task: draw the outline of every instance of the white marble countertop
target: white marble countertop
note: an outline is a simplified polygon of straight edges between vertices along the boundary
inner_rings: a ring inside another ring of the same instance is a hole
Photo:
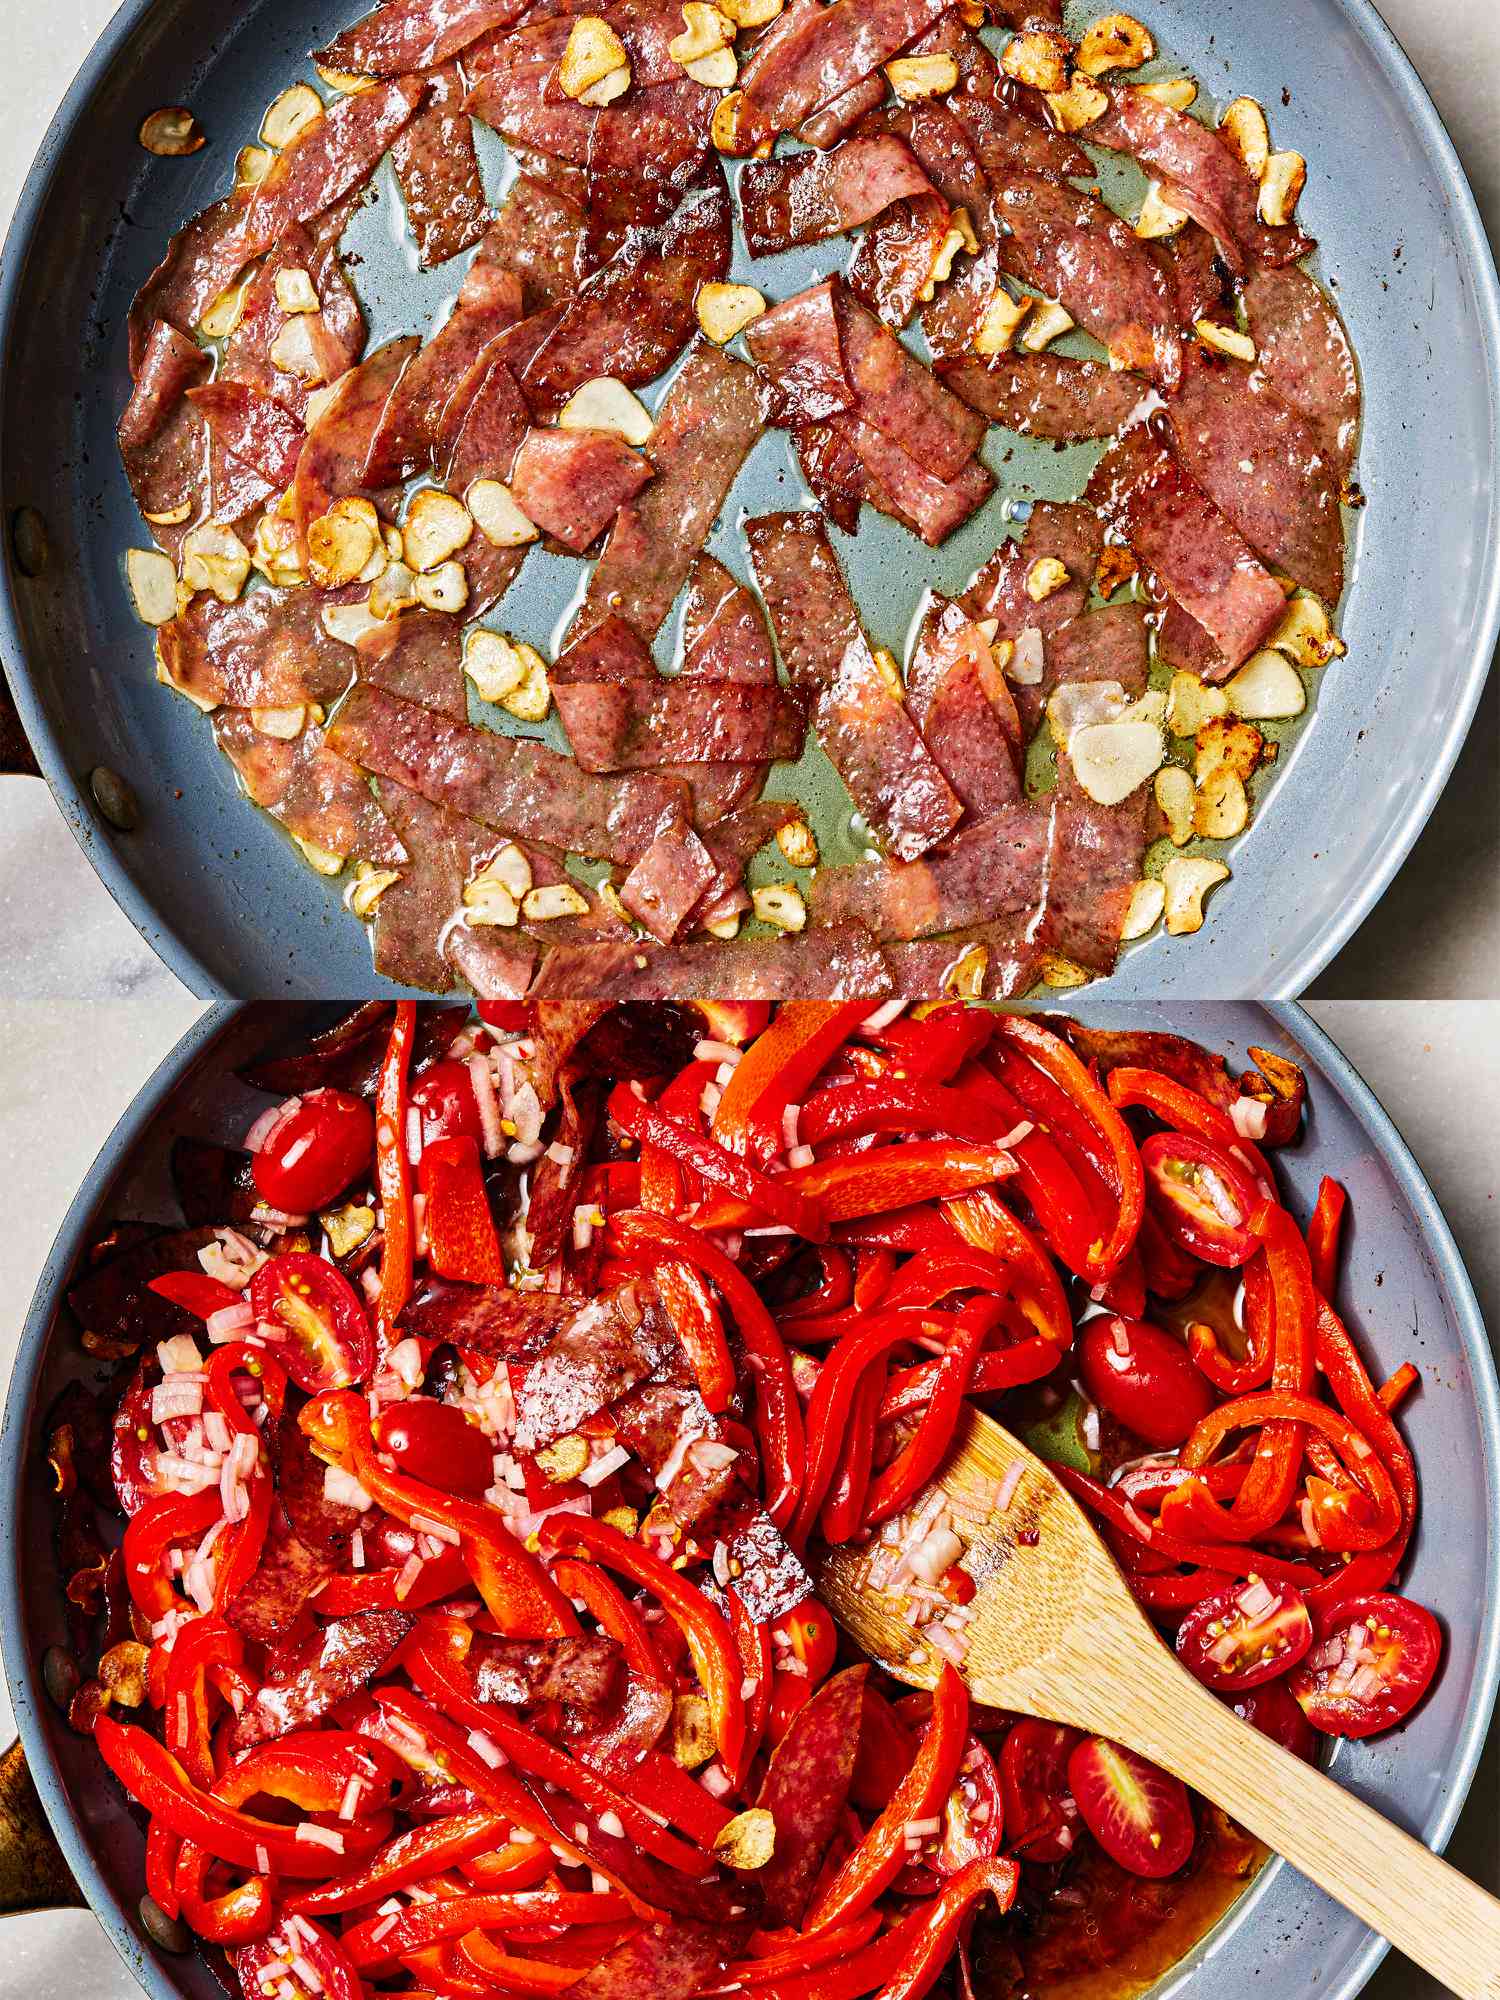
[[[8,1379],[17,1333],[41,1265],[76,1186],[141,1083],[199,1010],[185,994],[156,993],[101,1005],[0,1002],[0,1160],[26,1160],[27,1199],[0,1236],[0,1386]],[[1469,1264],[1489,1325],[1500,1329],[1500,1137],[1500,1002],[1424,1004],[1323,1002],[1311,1009],[1380,1096],[1427,1174]],[[89,1912],[69,1911],[0,1919],[0,2000],[77,2000],[138,2000],[138,1991]],[[1458,1865],[1492,1888],[1500,1889],[1500,1738],[1494,1737],[1449,1852]],[[1393,1956],[1368,1988],[1370,2000],[1437,2000],[1442,1989]],[[8,1699],[0,1686],[0,1745],[13,1733]]]
[[[1379,906],[1311,989],[1325,996],[1485,998],[1500,989],[1500,818],[1493,779],[1500,764],[1500,674],[1492,676],[1464,754],[1427,828]],[[0,913],[7,949],[0,961],[0,994],[99,995],[167,991],[177,983],[108,898],[39,780],[0,779]],[[1500,74],[1500,10],[1493,0],[1382,0],[1382,11],[1426,81],[1465,161],[1494,241],[1500,241],[1500,123],[1494,115],[1494,78]],[[5,221],[45,125],[88,47],[113,9],[114,0],[61,0],[41,9],[3,0],[5,65],[0,78],[0,227]]]

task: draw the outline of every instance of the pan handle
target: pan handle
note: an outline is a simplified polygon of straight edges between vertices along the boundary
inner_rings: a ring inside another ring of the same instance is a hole
[[[0,1755],[0,1914],[85,1905],[85,1900],[53,1835],[26,1762],[19,1739]]]
[[[23,728],[4,675],[0,672],[0,775],[40,775],[38,766]]]

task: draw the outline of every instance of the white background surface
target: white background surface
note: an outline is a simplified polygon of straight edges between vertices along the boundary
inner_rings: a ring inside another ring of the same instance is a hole
[[[1500,676],[1493,675],[1468,745],[1428,828],[1375,912],[1311,990],[1329,996],[1487,997],[1500,991],[1500,814],[1495,777],[1500,765]],[[40,781],[0,779],[0,995],[166,995],[176,983],[107,897]],[[1428,84],[1466,163],[1494,242],[1500,239],[1500,119],[1496,115],[1500,54],[1500,0],[1382,0],[1382,10]],[[0,0],[0,222],[4,221],[52,111],[113,5],[113,0]],[[1266,0],[1267,25],[1274,24],[1274,0]]]
[[[77,1185],[135,1092],[199,1009],[184,996],[167,993],[107,1005],[0,1003],[0,1159],[26,1198],[9,1206],[0,1240],[0,1385],[7,1379],[17,1335],[40,1267]],[[1500,1136],[1500,1003],[1318,1003],[1312,1009],[1385,1104],[1429,1178],[1468,1261],[1489,1326],[1500,1329]],[[89,1913],[70,1911],[0,1919],[0,1996],[7,2000],[138,2000],[138,1990]],[[1500,1767],[1494,1738],[1449,1854],[1476,1878],[1500,1890]],[[1389,1959],[1368,1990],[1371,2000],[1435,2000],[1441,1989],[1406,1965]],[[0,1744],[13,1733],[8,1701],[0,1688]],[[1306,1996],[1268,1993],[1261,2000],[1306,2000]]]

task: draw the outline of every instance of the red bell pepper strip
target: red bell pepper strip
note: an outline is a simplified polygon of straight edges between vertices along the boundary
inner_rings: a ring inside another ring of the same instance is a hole
[[[1181,1450],[1183,1464],[1204,1464],[1226,1435],[1240,1428],[1276,1422],[1320,1432],[1332,1445],[1374,1506],[1375,1519],[1367,1528],[1349,1522],[1349,1532],[1358,1538],[1338,1546],[1376,1549],[1397,1533],[1402,1525],[1402,1508],[1391,1470],[1359,1431],[1345,1416],[1310,1396],[1275,1390],[1243,1397],[1220,1406],[1199,1422]],[[1248,1488],[1266,1449],[1260,1446],[1244,1485]],[[1165,1520],[1175,1494],[1163,1501],[1162,1516]],[[1325,1538],[1325,1546],[1337,1545]]]
[[[664,1262],[656,1269],[657,1285],[665,1309],[691,1366],[705,1405],[714,1415],[724,1412],[736,1391],[736,1375],[720,1317],[704,1277],[689,1264]],[[675,1217],[687,1204],[686,1176],[678,1162],[664,1148],[647,1142],[641,1146],[640,1207],[655,1213]],[[664,1114],[679,1118],[702,1136],[701,1094],[713,1071],[708,1063],[693,1063],[669,1084],[656,1103]],[[695,1199],[698,1193],[698,1176],[693,1176]]]
[[[203,1272],[179,1271],[165,1273],[149,1281],[146,1288],[205,1322],[217,1312],[242,1303],[242,1295],[227,1285]]]
[[[946,1662],[933,1693],[931,1714],[914,1762],[877,1820],[815,1902],[804,1925],[812,1933],[848,1922],[870,1906],[898,1876],[907,1860],[906,1824],[939,1816],[954,1784],[967,1742],[969,1703],[966,1685]]]
[[[729,1621],[735,1637],[745,1677],[746,1696],[746,1761],[752,1760],[765,1734],[772,1699],[773,1649],[771,1624],[754,1620],[741,1598],[732,1591],[726,1596]]]
[[[1236,1156],[1250,1172],[1265,1197],[1275,1199],[1275,1184],[1268,1162],[1256,1146],[1238,1132],[1231,1117],[1195,1090],[1162,1072],[1123,1064],[1111,1070],[1106,1082],[1110,1100],[1121,1109],[1134,1106],[1145,1108],[1171,1129],[1205,1138]]]
[[[422,1150],[417,1177],[425,1201],[423,1220],[430,1266],[443,1277],[475,1284],[505,1285],[506,1270],[486,1190],[478,1145],[470,1135],[459,1134],[431,1141]]]
[[[962,1308],[934,1377],[931,1397],[913,1436],[872,1481],[865,1510],[865,1525],[872,1529],[904,1508],[933,1476],[950,1447],[979,1352],[1001,1314],[999,1301],[978,1298]]]
[[[1274,1326],[1270,1288],[1263,1259],[1254,1259],[1245,1271],[1244,1313],[1246,1352],[1239,1360],[1224,1350],[1217,1329],[1206,1321],[1192,1320],[1187,1329],[1187,1344],[1192,1359],[1209,1381],[1226,1396],[1237,1396],[1262,1387],[1270,1378],[1274,1356]]]
[[[1060,1351],[1049,1338],[1034,1335],[1008,1347],[981,1351],[974,1364],[967,1391],[970,1397],[986,1396],[1044,1379],[1059,1365]],[[922,1408],[931,1399],[942,1365],[941,1359],[922,1363],[889,1377],[877,1415],[882,1424]]]
[[[544,1549],[578,1548],[646,1589],[660,1602],[684,1636],[711,1715],[720,1756],[736,1788],[744,1778],[746,1726],[742,1691],[743,1669],[732,1631],[709,1599],[680,1572],[608,1522],[574,1514],[552,1514],[541,1524],[540,1535]]]
[[[1007,1292],[1036,1333],[1052,1340],[1061,1352],[1071,1346],[1073,1335],[1072,1314],[1054,1266],[1035,1239],[990,1189],[943,1204],[944,1216],[964,1242],[1000,1260],[1008,1269]]]
[[[994,1113],[963,1090],[897,1080],[887,1073],[879,1078],[831,1085],[819,1091],[801,1110],[797,1130],[800,1143],[816,1147],[835,1140],[882,1134],[905,1138],[915,1133],[934,1132],[980,1144],[995,1140],[997,1129]]]
[[[877,1360],[867,1371],[855,1393],[833,1483],[823,1507],[820,1522],[822,1537],[831,1546],[841,1545],[856,1535],[866,1517],[877,1422],[886,1385],[886,1373],[883,1363]]]
[[[264,1855],[274,1873],[291,1878],[319,1880],[344,1871],[353,1862],[361,1861],[382,1841],[388,1820],[346,1821],[336,1827],[344,1845],[341,1854],[318,1842],[297,1839],[294,1827],[263,1820],[227,1804],[194,1785],[172,1754],[143,1728],[100,1715],[93,1736],[106,1763],[133,1798],[185,1840],[193,1840],[215,1857],[253,1872]]]
[[[696,1232],[673,1220],[637,1211],[615,1217],[613,1225],[626,1251],[633,1259],[652,1264],[674,1257],[693,1266],[717,1288],[735,1323],[756,1390],[755,1420],[765,1480],[764,1505],[774,1523],[784,1530],[792,1515],[803,1478],[805,1455],[804,1423],[784,1342],[757,1291],[732,1260]]]
[[[367,1907],[396,1891],[476,1855],[488,1853],[505,1844],[510,1820],[482,1808],[415,1825],[386,1844],[358,1873],[315,1888],[296,1891],[282,1899],[282,1908],[288,1912],[315,1915]]]
[[[1119,1203],[1113,1229],[1093,1259],[1105,1275],[1117,1268],[1136,1239],[1144,1207],[1144,1177],[1134,1137],[1107,1093],[1065,1042],[1030,1016],[1008,1014],[999,1019],[1000,1038],[1020,1049],[1074,1100],[1097,1132],[1104,1152],[1099,1164]]]
[[[778,1308],[778,1319],[783,1322],[840,1310],[851,1302],[854,1296],[853,1271],[848,1253],[830,1244],[816,1246],[816,1253],[821,1269],[821,1282],[817,1289]]]
[[[147,1891],[168,1917],[175,1920],[179,1916],[180,1904],[175,1885],[176,1858],[182,1843],[180,1837],[158,1816],[152,1815],[148,1827],[145,1857],[145,1876]]]
[[[532,1891],[515,1896],[500,1894],[465,1894],[423,1903],[402,1912],[391,1927],[378,1914],[343,1932],[341,1941],[357,1971],[366,1972],[391,1963],[408,1951],[476,1929],[494,1929],[514,1933],[540,1924],[567,1925],[618,1921],[632,1914],[626,1900],[615,1892],[591,1893]]]
[[[758,1954],[733,1961],[724,1974],[726,1986],[755,1988],[790,1974],[800,1974],[857,1952],[876,1935],[882,1920],[880,1913],[872,1910],[844,1925],[808,1937],[791,1932],[752,1934],[750,1950]]]
[[[1152,1552],[1175,1563],[1211,1569],[1233,1576],[1261,1575],[1269,1582],[1289,1583],[1305,1593],[1322,1580],[1319,1572],[1310,1565],[1291,1562],[1256,1549],[1247,1549],[1232,1543],[1193,1542],[1145,1519],[1118,1491],[1060,1462],[1052,1467],[1056,1477],[1087,1508],[1125,1536],[1149,1547]]]
[[[635,1604],[620,1589],[606,1573],[595,1564],[560,1556],[553,1564],[554,1581],[572,1599],[582,1599],[597,1625],[620,1645],[627,1667],[642,1677],[665,1683],[669,1680],[645,1622]]]
[[[993,1039],[995,1017],[985,1010],[951,1002],[923,1014],[921,1018],[901,1017],[872,1032],[869,1040],[890,1051],[893,1061],[888,1073],[895,1078],[934,1086],[946,1083]]]
[[[709,1851],[721,1830],[734,1816],[734,1809],[711,1795],[697,1779],[660,1749],[651,1749],[628,1769],[631,1795],[675,1828],[688,1834],[698,1845]],[[609,1767],[622,1778],[626,1767]]]
[[[944,1139],[892,1145],[840,1159],[819,1161],[778,1175],[771,1185],[811,1200],[829,1223],[841,1223],[921,1202],[954,1198],[1007,1177],[1016,1170],[1013,1155],[990,1144],[959,1145]],[[707,1203],[696,1219],[698,1228],[713,1231],[754,1226],[761,1204],[721,1197]]]
[[[1138,1602],[1146,1609],[1167,1611],[1185,1609],[1218,1592],[1235,1584],[1236,1578],[1224,1571],[1200,1569],[1186,1574],[1127,1575],[1126,1581]]]
[[[148,1501],[131,1517],[123,1537],[123,1554],[127,1589],[140,1614],[153,1625],[184,1604],[168,1573],[166,1560],[170,1548],[180,1543],[199,1540],[222,1516],[222,1502],[217,1485],[195,1495],[165,1494]]]
[[[858,1248],[855,1253],[855,1271],[853,1303],[862,1310],[871,1310],[881,1302],[895,1270],[896,1260],[892,1250],[881,1248]]]
[[[744,1158],[638,1095],[638,1086],[622,1082],[609,1099],[609,1118],[627,1138],[657,1147],[697,1175],[702,1182],[724,1189],[737,1199],[736,1212],[747,1206],[750,1214],[784,1226],[804,1241],[819,1242],[827,1239],[828,1223],[820,1204],[798,1192],[795,1175],[769,1177],[748,1163]]]
[[[1412,1362],[1405,1362],[1381,1385],[1377,1392],[1378,1401],[1387,1413],[1392,1413],[1406,1396],[1420,1381],[1420,1372]]]
[[[542,1996],[562,1993],[586,1976],[577,1966],[556,1964],[510,1954],[477,1929],[464,1934],[457,1946],[458,1956],[480,1974],[476,1985],[446,1983],[443,1990],[457,1994],[480,1996]],[[599,1934],[599,1957],[606,1956],[621,1934],[621,1927]]]
[[[783,1148],[783,1114],[789,1105],[800,1102],[807,1088],[869,1010],[869,1002],[792,1001],[783,1005],[768,1028],[745,1050],[723,1092],[712,1121],[712,1135],[727,1149],[762,1164]]]
[[[178,1757],[193,1782],[208,1790],[216,1779],[211,1739],[207,1670],[215,1664],[242,1665],[244,1656],[243,1641],[237,1631],[211,1614],[180,1627],[167,1658],[164,1695],[164,1733],[169,1748]]]
[[[1307,1227],[1307,1239],[1315,1286],[1324,1299],[1331,1299],[1336,1287],[1340,1241],[1348,1194],[1340,1184],[1325,1176],[1321,1179],[1317,1199]]]
[[[216,1857],[191,1840],[182,1841],[175,1866],[174,1885],[182,1918],[196,1934],[210,1942],[234,1948],[269,1934],[276,1912],[272,1880],[266,1873],[252,1873],[246,1881],[214,1897],[208,1893],[208,1877]]]
[[[460,1549],[448,1548],[424,1563],[415,1580],[403,1585],[404,1565],[359,1572],[334,1574],[319,1588],[316,1602],[318,1611],[332,1619],[385,1608],[413,1611],[454,1595],[468,1587],[472,1580]]]
[[[385,1511],[420,1533],[424,1523],[445,1526],[460,1533],[465,1561],[487,1606],[503,1634],[532,1637],[574,1635],[580,1630],[575,1612],[544,1567],[509,1530],[498,1510],[466,1497],[448,1494],[408,1475],[386,1471],[374,1446],[365,1398],[352,1391],[332,1391],[311,1399],[299,1415],[298,1423],[321,1455],[347,1470]]]
[[[414,1239],[411,1178],[406,1141],[409,1066],[416,1033],[416,1002],[398,1001],[388,1046],[379,1074],[376,1093],[376,1182],[383,1210],[383,1231],[379,1311],[387,1336],[411,1293]]]

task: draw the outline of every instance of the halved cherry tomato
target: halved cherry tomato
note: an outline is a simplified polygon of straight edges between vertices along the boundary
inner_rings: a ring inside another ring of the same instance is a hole
[[[1221,1148],[1191,1133],[1156,1133],[1142,1143],[1140,1151],[1152,1206],[1168,1233],[1203,1261],[1228,1268],[1245,1264],[1260,1246],[1260,1239],[1248,1228],[1249,1219],[1264,1199],[1241,1167]]]
[[[467,1136],[482,1144],[483,1127],[470,1073],[465,1063],[446,1058],[433,1064],[411,1086],[408,1102],[421,1113],[423,1145],[448,1137]]]
[[[1093,1735],[1075,1748],[1068,1761],[1068,1783],[1085,1824],[1108,1854],[1129,1872],[1154,1879],[1171,1875],[1186,1863],[1194,1843],[1195,1827],[1187,1790],[1179,1780],[1123,1746]]]
[[[533,1009],[525,1002],[479,1001],[477,1005],[478,1015],[484,1023],[502,1033],[521,1033],[531,1026]]]
[[[494,1452],[484,1433],[455,1407],[428,1397],[416,1397],[383,1410],[372,1426],[376,1442],[395,1459],[398,1468],[445,1491],[482,1494],[494,1483]]]
[[[120,1505],[126,1516],[133,1516],[149,1501],[176,1490],[160,1469],[160,1449],[157,1430],[151,1418],[152,1389],[143,1364],[118,1404],[112,1421],[111,1474]]]
[[[1152,1447],[1163,1448],[1180,1444],[1216,1404],[1212,1386],[1192,1361],[1184,1345],[1150,1322],[1113,1315],[1093,1318],[1079,1331],[1078,1352],[1081,1379],[1091,1398],[1122,1425]]]
[[[334,1088],[319,1088],[291,1101],[292,1106],[270,1130],[260,1150],[252,1156],[252,1174],[257,1190],[268,1204],[286,1213],[309,1214],[330,1204],[372,1160],[375,1121],[368,1105],[361,1099]]]
[[[1235,1713],[1304,1761],[1316,1762],[1318,1750],[1317,1734],[1291,1693],[1285,1679],[1277,1679],[1225,1699]]]
[[[251,1303],[258,1319],[287,1328],[288,1338],[278,1352],[294,1381],[311,1396],[346,1387],[365,1378],[374,1361],[373,1337],[360,1299],[344,1276],[322,1258],[309,1253],[288,1253],[271,1260],[256,1273],[251,1284]]]
[[[837,1632],[831,1615],[816,1597],[809,1597],[774,1621],[772,1628],[773,1681],[766,1729],[773,1744],[778,1743],[795,1717],[833,1667],[837,1652]],[[789,1659],[796,1663],[788,1669],[778,1663]]]
[[[274,1928],[268,1937],[244,1947],[235,1954],[235,1966],[245,2000],[264,2000],[268,1991],[273,1991],[282,1969],[298,1956],[314,1969],[323,2000],[361,2000],[365,1987],[342,1944],[330,1933],[304,1917],[298,1919],[295,1932],[283,1925]]]
[[[1179,1658],[1199,1680],[1218,1691],[1238,1691],[1252,1688],[1288,1672],[1305,1656],[1313,1640],[1312,1620],[1301,1594],[1290,1586],[1257,1580],[1226,1587],[1192,1605],[1180,1626],[1175,1643]]]
[[[1002,1746],[999,1769],[1006,1839],[1008,1850],[1023,1860],[1047,1863],[1063,1860],[1074,1845],[1076,1808],[1068,1786],[1068,1759],[1081,1740],[1079,1731],[1029,1718],[1012,1726]]]
[[[993,1857],[999,1850],[1004,1830],[1004,1809],[1001,1782],[994,1760],[978,1737],[970,1736],[957,1776],[943,1808],[941,1833],[922,1843],[919,1852],[892,1885],[896,1894],[930,1895],[939,1883],[973,1861]]]
[[[1331,1735],[1362,1739],[1394,1726],[1416,1706],[1434,1676],[1441,1650],[1441,1629],[1428,1609],[1398,1595],[1379,1593],[1351,1599],[1340,1607],[1342,1617],[1289,1681],[1290,1690],[1314,1728]]]

